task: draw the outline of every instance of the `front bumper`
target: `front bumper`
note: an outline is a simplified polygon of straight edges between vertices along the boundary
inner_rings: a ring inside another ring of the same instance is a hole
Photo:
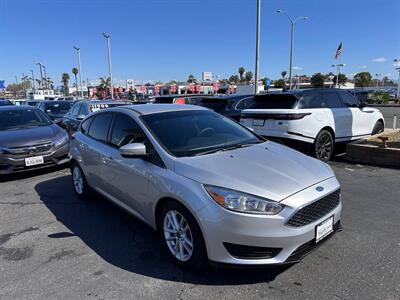
[[[304,226],[298,227],[293,227],[286,225],[287,220],[300,208],[339,189],[339,184],[335,178],[330,178],[306,189],[281,201],[286,207],[282,212],[275,216],[255,215],[238,213],[227,210],[221,207],[216,203],[212,203],[206,207],[197,212],[206,244],[208,256],[211,261],[227,264],[248,265],[282,264],[296,261],[316,247],[333,234],[333,233],[323,240],[315,244],[315,234],[316,226],[329,217],[333,216],[334,220],[334,232],[338,231],[340,227],[341,202],[331,211],[317,220]],[[270,258],[239,258],[232,255],[223,244],[225,243],[255,247],[261,247],[275,249],[280,249]],[[321,185],[324,189],[323,195],[315,189]]]
[[[60,147],[47,153],[36,153],[32,155],[28,155],[10,156],[0,155],[0,174],[8,174],[22,172],[37,169],[60,165],[67,163],[69,160],[68,154],[69,150],[69,142]],[[25,158],[36,156],[42,155],[45,163],[33,166],[25,166]]]

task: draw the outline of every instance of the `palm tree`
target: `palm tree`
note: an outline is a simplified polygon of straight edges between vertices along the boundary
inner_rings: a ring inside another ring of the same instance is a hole
[[[238,71],[240,79],[240,82],[243,82],[243,76],[245,72],[245,68],[243,67],[239,67]]]
[[[77,90],[76,95],[78,95],[78,88],[77,79],[77,75],[79,72],[78,68],[74,67],[73,69],[72,67],[72,73],[73,73],[75,77],[75,80],[76,92]]]
[[[111,81],[110,77],[106,78],[104,77],[100,77],[99,80],[100,82],[98,86],[98,89],[101,91],[105,90],[107,95],[107,89],[111,87]]]
[[[282,71],[281,74],[283,80],[285,80],[286,74],[287,76],[287,71]]]
[[[245,78],[248,85],[249,84],[253,77],[253,73],[251,71],[247,71],[245,74]]]
[[[63,87],[64,95],[68,96],[69,93],[68,88],[68,84],[70,77],[68,73],[63,73],[61,77],[62,78],[61,82],[63,83]]]

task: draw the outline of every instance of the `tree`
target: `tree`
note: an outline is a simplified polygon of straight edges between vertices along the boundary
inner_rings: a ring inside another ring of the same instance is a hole
[[[74,67],[73,69],[72,67],[72,73],[73,73],[75,77],[75,81],[76,89],[77,90],[76,95],[78,95],[78,88],[77,79],[77,75],[79,72],[78,68]]]
[[[361,73],[357,73],[354,77],[355,87],[367,87],[371,86],[372,82],[372,77],[370,73],[368,72],[359,72]]]
[[[68,83],[70,79],[70,77],[68,73],[63,73],[61,77],[61,81],[63,84],[63,89],[64,95],[68,96],[69,94],[68,87]]]
[[[196,77],[195,79],[194,75],[190,74],[188,77],[188,78],[187,82],[190,83],[194,83],[196,81]]]
[[[316,88],[320,88],[324,87],[324,75],[320,73],[315,73],[311,78],[311,80],[310,81],[312,86]]]
[[[273,84],[275,88],[285,88],[286,86],[286,82],[282,79],[281,79],[274,81]]]
[[[228,82],[229,80],[229,83],[237,84],[240,80],[238,75],[234,75],[230,76]]]
[[[253,77],[253,73],[251,71],[247,71],[245,74],[245,78],[248,85],[249,84]]]
[[[243,81],[243,76],[245,72],[245,68],[243,67],[239,67],[238,71],[241,84]]]
[[[338,83],[339,87],[345,85],[345,84],[348,80],[348,79],[345,74],[339,74],[338,80],[339,78]],[[334,84],[336,84],[336,80],[337,76],[336,75],[332,75],[334,76],[332,80]]]
[[[283,80],[285,80],[286,74],[287,76],[287,71],[282,71],[281,74]]]
[[[104,77],[100,77],[99,80],[100,82],[97,88],[100,92],[100,95],[102,95],[102,93],[104,90],[107,95],[107,89],[111,87],[111,81],[110,77],[106,78]],[[100,96],[99,98],[101,98]]]

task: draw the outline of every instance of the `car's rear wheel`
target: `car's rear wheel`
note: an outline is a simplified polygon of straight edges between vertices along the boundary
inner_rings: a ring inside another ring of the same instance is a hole
[[[83,200],[88,198],[89,194],[90,194],[90,190],[83,172],[79,165],[75,162],[73,162],[71,166],[72,181],[73,183],[74,189],[79,198]]]
[[[334,140],[332,134],[327,130],[322,130],[318,135],[315,140],[314,145],[314,156],[318,159],[325,162],[329,161],[331,159],[334,149]]]
[[[384,130],[384,124],[383,126],[382,122],[378,121],[375,125],[372,132],[372,135],[375,135],[383,132]]]
[[[199,269],[205,267],[207,260],[207,256],[203,237],[200,229],[195,219],[189,211],[184,206],[179,203],[174,201],[171,201],[164,204],[158,218],[158,227],[163,246],[171,259],[179,266],[185,269]]]

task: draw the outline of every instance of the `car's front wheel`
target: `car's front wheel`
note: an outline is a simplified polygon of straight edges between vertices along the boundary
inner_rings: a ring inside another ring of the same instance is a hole
[[[333,154],[334,148],[334,140],[332,134],[327,130],[322,130],[318,135],[315,140],[314,145],[314,156],[318,159],[325,162],[328,162],[331,158]]]
[[[83,172],[79,165],[75,162],[73,162],[71,166],[72,181],[73,183],[74,189],[79,198],[83,200],[88,198],[89,194],[90,194],[90,190]]]
[[[171,201],[164,204],[158,218],[158,227],[163,246],[170,257],[178,266],[187,269],[199,269],[205,267],[207,260],[207,256],[203,237],[200,229],[195,219],[189,211],[184,206],[179,203],[174,201]]]
[[[383,126],[382,122],[378,121],[375,125],[372,132],[372,135],[375,135],[383,132],[384,130],[384,124]]]

